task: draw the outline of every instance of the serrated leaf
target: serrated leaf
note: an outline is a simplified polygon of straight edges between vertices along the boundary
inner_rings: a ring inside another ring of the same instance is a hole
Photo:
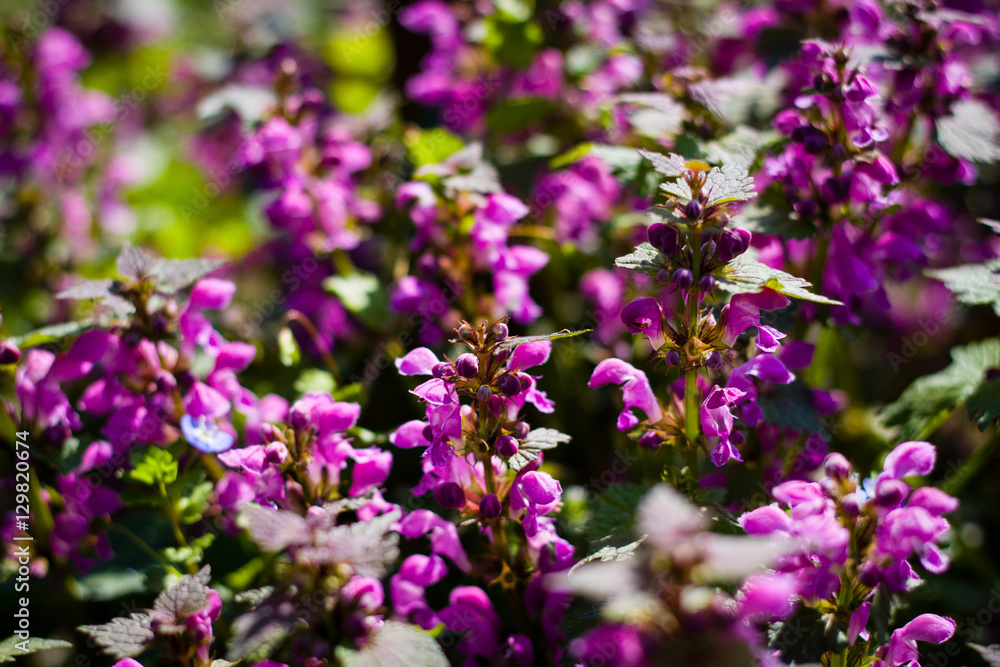
[[[296,599],[291,593],[283,591],[271,595],[248,612],[236,618],[232,624],[232,637],[227,650],[226,659],[234,661],[244,660],[247,664],[253,664],[267,659],[276,648],[297,630],[308,628],[312,617],[311,610]]]
[[[966,407],[970,418],[977,421],[979,430],[983,431],[1000,418],[1000,379],[982,383],[970,397],[966,403]]]
[[[304,544],[311,539],[311,532],[303,517],[289,511],[268,509],[256,504],[246,506],[240,513],[239,520],[241,525],[245,527],[252,540],[263,550],[269,552],[276,552],[281,551],[291,545]]]
[[[508,464],[511,469],[518,471],[535,459],[544,451],[552,449],[559,445],[571,441],[570,436],[550,428],[540,428],[532,430],[519,446],[517,454],[509,458]]]
[[[116,259],[116,269],[121,276],[135,280],[145,278],[152,269],[157,259],[155,255],[146,249],[134,246],[130,243],[126,243]]]
[[[401,513],[398,509],[370,520],[332,527],[324,531],[316,531],[314,545],[299,547],[296,556],[312,563],[343,564],[349,565],[357,575],[380,578],[386,574],[390,565],[394,562],[399,553],[398,545],[399,535],[390,529],[400,519]]]
[[[245,591],[234,595],[234,601],[240,604],[245,604],[254,607],[260,604],[273,593],[273,586],[267,586],[259,588]]]
[[[152,610],[166,614],[179,622],[188,616],[203,609],[208,600],[209,590],[208,585],[211,575],[211,567],[207,565],[193,575],[184,575],[178,583],[164,591],[155,599]]]
[[[694,82],[688,86],[688,92],[692,98],[728,124],[734,126],[747,121],[755,111],[762,117],[769,117],[771,112],[780,102],[780,90],[783,84],[783,75],[779,72],[774,72],[763,79],[751,73]]]
[[[664,155],[643,149],[639,149],[639,154],[645,159],[650,162],[655,170],[660,174],[669,178],[677,178],[686,172],[685,164],[686,160],[682,156],[675,154]]]
[[[813,285],[806,280],[758,262],[744,254],[727,264],[723,270],[724,278],[718,282],[720,287],[732,293],[755,293],[767,288],[777,291],[789,297],[832,305],[843,305],[842,303],[813,293],[807,290]]]
[[[960,302],[971,305],[991,305],[995,312],[1000,316],[1000,257],[981,264],[968,264],[950,268],[925,271],[925,275],[944,283],[948,289],[954,293]]]
[[[595,499],[591,505],[591,515],[587,525],[587,533],[593,541],[600,541],[612,535],[629,534],[634,524],[637,507],[651,487],[647,484],[624,483],[613,485]]]
[[[1000,644],[994,644],[987,646],[985,646],[973,643],[969,643],[968,646],[978,652],[985,662],[991,667],[1000,667]]]
[[[54,648],[70,648],[74,645],[68,641],[52,639],[47,639],[32,637],[26,640],[21,640],[18,636],[14,635],[0,642],[0,662],[15,662],[15,659],[27,655]]]
[[[901,426],[901,437],[910,440],[922,439],[930,434],[944,416],[970,399],[985,382],[986,370],[1000,367],[1000,339],[989,339],[969,345],[953,348],[951,352],[952,363],[940,372],[920,378],[907,387],[898,400],[884,409],[883,418],[889,426]],[[989,405],[984,394],[979,409],[986,411]]]
[[[819,414],[812,402],[812,391],[803,381],[796,379],[790,383],[772,386],[768,391],[760,393],[756,401],[761,409],[764,420],[781,427],[794,430],[800,433],[821,434],[828,431],[819,418]]]
[[[705,160],[715,164],[731,164],[740,166],[749,170],[754,163],[761,149],[780,140],[781,135],[773,130],[762,131],[741,125],[735,131],[716,140],[711,141],[704,145]]]
[[[112,291],[115,283],[112,279],[104,279],[100,280],[88,280],[56,293],[56,299],[87,300],[95,299],[112,310],[117,315],[124,318],[135,312],[135,308],[133,304]]]
[[[1000,123],[994,110],[987,104],[979,100],[971,99],[953,103],[951,115],[936,120],[937,138],[942,148],[952,156],[973,161],[989,163],[1000,159]]]
[[[90,625],[80,626],[77,630],[91,636],[96,644],[101,647],[104,653],[118,659],[139,655],[156,638],[150,624],[154,618],[147,614],[132,613],[128,618],[120,617],[102,625]]]
[[[591,329],[572,331],[565,329],[561,331],[549,334],[526,336],[513,336],[507,338],[497,345],[496,349],[501,350],[509,350],[522,345],[542,341],[563,339],[572,337],[591,332]]]
[[[363,647],[357,650],[341,646],[336,648],[336,656],[343,667],[408,667],[415,665],[430,667],[447,667],[449,663],[442,650],[435,639],[421,629],[408,624],[391,621],[386,621],[383,627],[368,638]]]
[[[727,164],[712,169],[707,176],[705,187],[708,193],[707,204],[712,205],[740,201],[745,201],[756,197],[753,178],[749,176],[746,167],[736,164]]]
[[[37,346],[59,341],[84,332],[95,326],[93,320],[87,320],[75,321],[43,327],[23,335],[12,337],[11,341],[21,349]]]
[[[160,291],[167,293],[173,293],[190,285],[224,265],[226,261],[199,258],[178,260],[161,258],[155,261],[149,273],[149,277]]]
[[[663,254],[658,251],[648,242],[644,242],[634,248],[636,249],[627,255],[619,257],[615,260],[615,265],[619,267],[637,271],[654,277],[659,271],[667,266],[666,260]]]
[[[755,234],[760,234],[798,240],[814,238],[817,232],[815,224],[801,218],[797,212],[784,210],[762,203],[754,202],[743,208],[739,215],[739,225]]]
[[[610,545],[602,547],[573,565],[569,572],[572,574],[577,568],[586,563],[594,561],[608,562],[609,561],[620,561],[629,560],[634,557],[637,549],[647,539],[643,537],[642,538],[621,546]]]
[[[169,451],[155,446],[151,446],[141,454],[133,454],[133,470],[126,476],[131,480],[147,485],[156,485],[160,483],[169,484],[177,480],[178,466],[177,462]]]

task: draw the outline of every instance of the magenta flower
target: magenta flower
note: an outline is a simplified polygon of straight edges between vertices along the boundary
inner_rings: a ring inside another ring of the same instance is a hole
[[[919,667],[919,655],[916,643],[920,641],[936,644],[942,644],[953,636],[957,627],[955,622],[951,619],[933,614],[922,614],[892,633],[889,643],[880,660],[873,664],[878,667],[901,667],[905,665],[913,667]]]
[[[611,383],[622,385],[624,408],[618,417],[617,426],[620,432],[632,429],[640,423],[640,418],[632,409],[637,408],[642,410],[648,420],[655,423],[664,418],[659,403],[653,393],[645,373],[635,368],[626,362],[618,359],[606,359],[598,364],[591,376],[588,386],[593,389]]]

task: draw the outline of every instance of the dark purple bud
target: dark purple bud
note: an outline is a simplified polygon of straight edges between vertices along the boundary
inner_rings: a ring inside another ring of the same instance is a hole
[[[842,512],[848,516],[856,516],[860,514],[863,502],[862,496],[858,493],[848,493],[840,499],[840,508]]]
[[[716,249],[716,242],[714,239],[710,239],[702,244],[701,249],[701,257],[711,257],[715,255]]]
[[[907,495],[910,488],[908,484],[899,480],[888,479],[884,479],[876,485],[875,498],[875,503],[881,507],[889,508],[898,506]]]
[[[458,375],[467,379],[473,378],[477,376],[479,371],[479,361],[475,354],[469,353],[464,353],[457,358],[455,362],[455,367]]]
[[[434,441],[434,435],[432,427],[428,424],[428,425],[424,426],[422,430],[422,435],[424,439],[430,442]]]
[[[693,283],[693,275],[690,269],[680,268],[675,271],[673,275],[673,282],[678,288],[686,290],[686,289],[690,288]]]
[[[503,349],[505,350],[500,350],[494,353],[495,358],[500,362],[505,362],[511,355],[511,350],[507,349]]]
[[[271,443],[280,439],[280,432],[273,424],[265,423],[260,426],[259,432],[261,437],[265,443]]]
[[[731,220],[730,216],[725,213],[721,213],[716,217],[716,221],[719,226],[723,227],[729,224]]]
[[[705,364],[709,369],[715,370],[719,369],[723,364],[723,357],[718,351],[714,350],[706,354]]]
[[[715,259],[720,262],[727,263],[736,257],[744,253],[749,247],[751,236],[749,231],[741,229],[734,229],[720,233]]]
[[[814,217],[817,214],[819,207],[816,201],[812,199],[805,199],[796,203],[793,207],[796,212],[798,212],[801,217],[806,219]]]
[[[743,432],[739,431],[733,431],[730,435],[730,442],[733,444],[738,445],[742,444],[745,440],[745,436]]]
[[[662,444],[664,440],[660,434],[655,431],[648,431],[638,438],[638,444],[643,448],[649,450],[655,450]]]
[[[492,396],[492,391],[488,386],[484,385],[479,387],[477,391],[476,397],[478,401],[483,402],[489,401]]]
[[[297,431],[306,429],[309,425],[309,417],[307,413],[299,408],[291,410],[289,422],[292,427]]]
[[[438,378],[454,377],[458,374],[455,366],[450,363],[439,363],[433,367],[432,372],[433,377]]]
[[[671,275],[669,271],[665,269],[660,269],[657,273],[655,277],[658,282],[663,283],[669,283],[671,279]]]
[[[496,518],[500,515],[502,508],[497,496],[491,492],[482,497],[479,504],[480,515],[487,520],[491,520]]]
[[[831,203],[840,203],[845,201],[849,198],[851,184],[849,177],[842,177],[840,178],[830,177],[824,180],[822,187],[822,192],[825,198]]]
[[[197,377],[188,370],[178,372],[175,376],[178,386],[185,392],[192,387],[197,380]]]
[[[496,448],[499,455],[504,457],[508,457],[516,455],[518,451],[518,441],[513,437],[509,435],[500,435],[496,440]]]
[[[702,211],[702,205],[696,200],[692,200],[685,205],[684,212],[685,215],[688,219],[693,220],[700,218]]]
[[[507,396],[514,396],[521,392],[521,383],[515,375],[507,374],[500,377],[497,383],[497,387],[501,393]]]
[[[648,229],[648,238],[651,245],[660,252],[666,254],[673,254],[677,252],[679,247],[679,235],[676,229],[672,225],[661,223],[653,223]]]
[[[859,582],[868,587],[875,587],[881,582],[881,575],[877,564],[873,561],[866,561],[859,567],[859,574],[858,578]]]
[[[466,503],[465,493],[463,489],[459,484],[452,482],[444,482],[435,488],[433,494],[435,501],[445,508],[454,509],[460,509],[464,507]]]
[[[824,151],[829,145],[828,139],[823,135],[814,133],[806,137],[802,144],[803,146],[803,150],[808,154],[816,155]]]
[[[660,324],[662,319],[662,309],[657,300],[651,297],[642,297],[634,300],[625,306],[621,313],[621,319],[632,333],[642,333],[651,328]]]
[[[680,365],[681,361],[681,356],[678,350],[674,349],[670,349],[665,355],[664,360],[667,365],[673,367]]]
[[[851,465],[845,456],[835,452],[828,455],[824,462],[824,470],[827,476],[836,479],[845,479],[849,477],[852,469]]]
[[[457,330],[460,337],[467,340],[474,341],[476,340],[475,330],[467,323],[463,323]]]
[[[50,444],[60,444],[64,442],[70,437],[72,433],[68,426],[61,424],[57,424],[50,426],[43,431],[42,438],[43,442]]]
[[[525,422],[521,421],[514,424],[512,428],[512,433],[514,437],[520,440],[525,438],[529,435],[530,431],[530,426]]]
[[[532,382],[532,378],[528,374],[522,373],[518,373],[517,376],[519,383],[521,392],[526,391],[531,388]]]
[[[837,162],[843,162],[847,157],[847,152],[843,145],[839,143],[835,143],[831,148],[830,153],[831,159]]]
[[[716,282],[712,275],[705,275],[700,279],[699,284],[699,289],[704,293],[710,292],[714,289]]]
[[[0,364],[12,364],[18,362],[21,358],[21,353],[18,347],[14,343],[9,340],[0,341]]]
[[[492,331],[495,340],[498,342],[505,340],[509,335],[509,329],[507,325],[503,322],[499,322],[493,326]]]
[[[151,317],[151,325],[153,333],[158,336],[163,336],[169,329],[169,321],[166,316],[158,312]]]

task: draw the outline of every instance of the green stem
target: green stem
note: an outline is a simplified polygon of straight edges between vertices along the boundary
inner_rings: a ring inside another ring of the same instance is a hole
[[[973,453],[959,469],[942,484],[941,489],[950,495],[958,495],[975,475],[991,457],[1000,445],[1000,429],[989,440],[978,448]]]
[[[155,550],[151,547],[141,538],[132,531],[120,524],[112,523],[109,528],[119,531],[146,553],[156,562],[160,563],[177,574],[181,574],[174,567]]]

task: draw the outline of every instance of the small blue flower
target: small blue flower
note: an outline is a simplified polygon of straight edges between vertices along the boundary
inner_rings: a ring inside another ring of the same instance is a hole
[[[203,416],[196,421],[190,414],[184,414],[180,420],[181,429],[188,443],[200,451],[208,453],[218,453],[228,450],[233,446],[234,440],[233,436],[226,432],[221,430],[214,421],[209,421]]]

